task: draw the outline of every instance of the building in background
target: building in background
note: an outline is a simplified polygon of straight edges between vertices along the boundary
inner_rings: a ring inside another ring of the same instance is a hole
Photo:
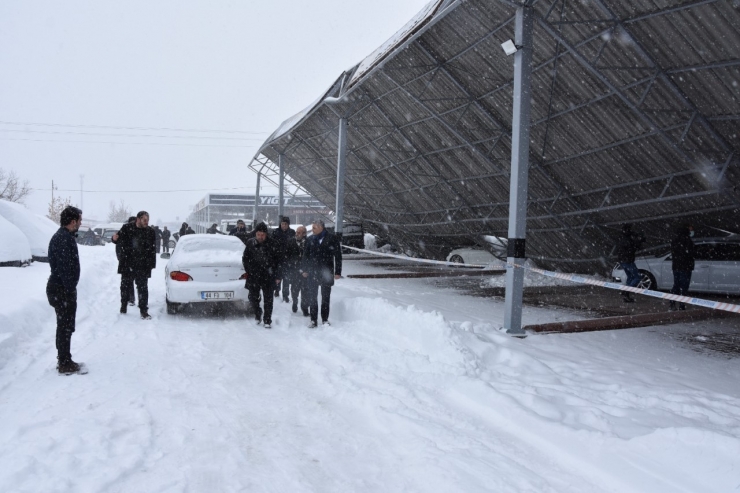
[[[226,232],[221,224],[235,224],[238,219],[243,219],[250,229],[253,220],[255,201],[255,194],[215,194],[208,194],[194,206],[191,213],[186,221],[197,233],[203,233],[214,223],[218,224],[222,231]],[[283,214],[289,217],[292,224],[306,224],[317,218],[325,218],[331,214],[331,210],[312,196],[284,196]],[[277,226],[279,222],[278,216],[279,198],[274,195],[260,195],[255,219],[259,222],[263,221],[269,225]]]

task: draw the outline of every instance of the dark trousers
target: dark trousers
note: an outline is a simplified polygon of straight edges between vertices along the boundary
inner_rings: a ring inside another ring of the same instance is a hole
[[[681,271],[673,270],[674,282],[671,292],[673,294],[685,296],[688,294],[689,287],[691,279],[692,273],[691,271]],[[685,308],[685,304],[683,303],[678,304],[681,308]],[[671,305],[675,305],[675,301],[671,301]]]
[[[135,304],[136,300],[135,288],[134,283],[134,278],[132,277],[122,276],[121,281],[121,289],[124,290],[124,283],[126,283],[126,288],[128,295],[127,301],[132,304]],[[124,303],[123,298],[121,303]]]
[[[274,281],[270,280],[269,281],[250,283],[247,284],[247,288],[249,292],[248,298],[255,313],[255,318],[259,320],[264,313],[263,321],[266,323],[271,323],[271,317],[273,309],[273,291]],[[264,299],[264,311],[260,307],[260,302],[261,292]]]
[[[307,282],[299,273],[293,278],[292,278],[290,287],[293,304],[297,304],[299,295],[300,295],[300,305],[301,309],[304,313],[308,313],[309,309],[308,299],[305,286]]]
[[[50,305],[55,309],[57,322],[56,337],[56,346],[60,363],[71,359],[71,338],[72,334],[75,330],[75,323],[77,303],[77,295],[76,291],[69,292],[62,286],[54,284],[47,284],[47,298]]]
[[[630,263],[621,263],[621,266],[627,276],[626,283],[627,286],[635,287],[639,284],[641,277],[639,273],[639,270],[634,262]]]
[[[165,253],[169,253],[169,240],[165,240],[167,241],[163,241],[163,252]]]
[[[132,271],[121,275],[121,286],[120,290],[121,296],[121,304],[125,304],[130,301],[133,290],[133,285],[135,284],[139,300],[139,304],[138,304],[140,311],[144,312],[148,311],[148,278],[149,272],[145,271]]]
[[[160,239],[155,242],[156,248],[156,253],[160,253],[161,248],[162,244],[162,240]]]
[[[282,290],[282,299],[288,299],[290,295],[290,284],[291,280],[287,275],[281,282],[274,285],[274,293],[276,297],[280,296]]]
[[[321,316],[322,322],[327,321],[329,317],[330,306],[331,286],[321,285],[317,282],[309,279],[304,283],[304,295],[308,304],[310,313],[310,317],[312,321],[317,322],[318,318],[318,293],[320,287],[321,295]]]

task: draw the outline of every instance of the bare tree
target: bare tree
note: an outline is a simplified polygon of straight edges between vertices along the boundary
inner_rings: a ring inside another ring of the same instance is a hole
[[[28,185],[28,180],[21,181],[14,171],[6,172],[4,169],[0,168],[0,199],[9,200],[7,201],[22,203],[25,197],[31,193],[31,190]]]
[[[48,206],[47,217],[53,221],[58,224],[60,223],[60,217],[61,213],[67,206],[71,205],[71,200],[69,197],[65,198],[58,197],[54,197]]]
[[[114,201],[111,201],[109,206],[108,221],[111,222],[126,222],[131,215],[132,215],[131,211],[130,206],[126,205],[122,199],[117,206]]]

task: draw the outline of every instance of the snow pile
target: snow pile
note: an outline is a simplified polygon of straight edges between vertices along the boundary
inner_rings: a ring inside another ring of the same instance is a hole
[[[0,215],[13,224],[24,234],[30,247],[34,260],[46,261],[48,256],[48,246],[51,238],[59,228],[59,227],[47,218],[34,214],[22,205],[4,200],[0,200]]]
[[[736,492],[740,451],[740,372],[737,361],[691,351],[665,334],[697,331],[697,325],[511,339],[492,321],[502,320],[503,304],[431,287],[425,280],[338,280],[332,293],[331,325],[308,330],[306,317],[292,313],[289,304],[275,303],[273,330],[264,330],[239,313],[232,316],[197,312],[167,316],[162,264],[149,280],[151,322],[118,313],[119,290],[114,247],[101,247],[80,247],[82,271],[73,355],[90,366],[89,376],[57,377],[54,370],[54,316],[43,295],[49,265],[37,263],[26,269],[0,269],[0,423],[0,491],[217,491],[364,492],[387,491],[482,492]],[[558,310],[530,309],[524,315],[551,318],[563,316]],[[346,262],[345,271],[350,274],[358,262]]]
[[[13,224],[0,215],[0,263],[11,262],[24,262],[31,261],[32,257],[31,248],[28,241],[22,231]]]
[[[364,233],[364,241],[365,249],[368,250],[377,250],[377,248],[376,237],[372,234],[368,233]]]

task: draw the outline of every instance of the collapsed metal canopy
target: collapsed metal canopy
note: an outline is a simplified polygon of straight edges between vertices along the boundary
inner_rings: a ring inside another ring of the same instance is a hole
[[[654,243],[665,241],[676,222],[690,221],[697,225],[740,231],[740,157],[740,0],[681,0],[543,0],[534,2],[534,27],[527,256],[553,267],[581,271],[603,270],[620,224],[630,221],[648,233]],[[250,167],[275,172],[278,156],[282,154],[289,182],[330,205],[335,199],[339,117],[348,120],[345,212],[380,230],[386,229],[393,240],[435,256],[481,233],[507,237],[510,173],[513,69],[500,44],[513,37],[516,2],[499,0],[434,0],[391,40],[357,66],[343,74],[316,103],[283,124],[263,145]]]

